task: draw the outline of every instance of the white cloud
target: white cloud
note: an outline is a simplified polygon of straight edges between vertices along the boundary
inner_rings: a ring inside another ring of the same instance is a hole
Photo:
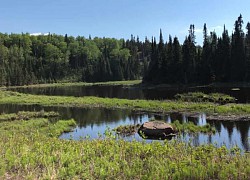
[[[182,30],[179,32],[182,34],[187,34],[188,36],[189,29],[187,28]],[[195,26],[195,33],[199,33],[198,34],[203,32],[203,28],[196,28]]]
[[[215,31],[215,32],[219,31],[220,33],[222,29],[223,31],[223,27],[221,26],[214,26],[212,27],[208,27],[207,31],[208,33],[211,32]],[[195,26],[195,33],[199,34],[203,33],[203,27],[201,28],[196,28]],[[179,32],[182,34],[188,34],[189,30],[190,29],[186,28],[182,30]]]
[[[223,27],[221,26],[213,26],[215,27],[208,28],[209,32],[211,32],[215,31],[215,33],[218,29],[219,31],[223,29]]]
[[[50,33],[43,33],[39,32],[37,33],[32,33],[29,35],[33,36],[37,36],[42,35],[46,36]]]

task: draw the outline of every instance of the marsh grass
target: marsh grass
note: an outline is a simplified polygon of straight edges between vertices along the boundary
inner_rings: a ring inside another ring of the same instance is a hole
[[[210,114],[214,113],[223,114],[250,114],[250,104],[231,104],[221,105],[209,102],[193,102],[171,101],[143,100],[134,100],[111,98],[89,97],[84,97],[56,96],[34,95],[8,91],[0,91],[0,104],[36,104],[46,106],[58,106],[81,107],[96,107],[115,108],[132,109],[138,111],[142,110],[144,111],[157,112],[161,112],[165,113],[170,112],[202,112]]]
[[[128,86],[138,85],[143,81],[139,80],[130,80],[126,81],[117,81],[99,82],[94,83],[80,82],[61,82],[57,83],[43,84],[23,85],[25,86],[12,86],[8,87],[9,89],[14,88],[31,88],[48,87],[63,87],[80,86],[101,86],[106,85],[104,86],[110,85],[115,86],[119,85]],[[6,89],[6,87],[0,87],[0,89]]]
[[[39,118],[27,121],[21,120],[0,122],[0,179],[101,179],[248,179],[250,176],[250,155],[247,153],[242,154],[238,149],[228,150],[224,146],[217,148],[212,145],[205,145],[194,147],[189,144],[176,141],[168,141],[148,143],[134,141],[130,142],[120,139],[118,140],[114,137],[107,137],[103,139],[77,141],[57,139],[62,132],[70,130],[75,124],[74,120],[63,120],[52,123],[46,119]]]
[[[222,104],[233,103],[236,101],[236,98],[233,97],[225,94],[219,93],[213,93],[207,94],[200,92],[189,92],[187,93],[179,94],[175,95],[175,97],[177,100],[189,102],[210,102]]]
[[[181,123],[177,120],[172,123],[171,124],[176,132],[189,133],[207,133],[212,134],[216,132],[216,129],[209,124],[203,125],[204,126],[195,125],[193,122]]]
[[[28,120],[32,118],[46,118],[59,117],[59,113],[58,112],[50,111],[52,112],[39,111],[37,112],[33,111],[35,112],[27,111],[19,111],[18,113],[6,114],[5,113],[1,114],[0,115],[0,123],[1,121],[18,120]]]
[[[113,131],[122,136],[129,136],[134,134],[137,133],[138,130],[141,125],[139,124],[135,124],[137,125],[121,125],[113,129]]]

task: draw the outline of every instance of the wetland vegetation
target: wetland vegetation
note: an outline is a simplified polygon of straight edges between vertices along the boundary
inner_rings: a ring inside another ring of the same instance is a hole
[[[190,144],[176,141],[168,141],[148,143],[134,141],[130,142],[111,136],[107,133],[105,139],[100,139],[75,141],[58,139],[58,137],[62,132],[71,130],[75,124],[75,120],[60,120],[55,122],[51,122],[45,118],[36,118],[28,120],[18,120],[1,122],[0,131],[1,138],[0,145],[2,148],[0,150],[0,177],[4,179],[46,179],[50,178],[57,179],[73,179],[85,178],[96,179],[109,178],[122,179],[138,179],[159,177],[159,179],[169,178],[176,179],[182,178],[187,179],[247,179],[250,175],[250,158],[249,153],[242,154],[238,148],[228,149],[224,146],[217,148],[212,145],[203,145],[195,147]]]
[[[250,114],[250,104],[237,104],[233,103],[222,105],[214,103],[208,102],[192,102],[178,101],[174,101],[142,100],[132,100],[112,98],[87,97],[74,97],[52,96],[38,95],[24,94],[16,92],[6,91],[0,91],[0,104],[8,104],[6,103],[14,104],[34,104],[46,106],[59,106],[82,107],[100,107],[113,108],[132,109],[138,111],[142,111],[165,112],[204,112],[210,114],[232,114],[246,114],[244,115]]]
[[[138,130],[141,125],[139,124],[135,124],[137,125],[121,125],[113,129],[113,132],[114,130],[116,134],[123,136],[127,136],[132,135],[136,133],[137,133]]]
[[[19,111],[18,113],[6,114],[5,113],[1,114],[0,115],[0,123],[1,121],[18,120],[28,120],[32,118],[49,118],[58,117],[59,115],[59,113],[57,112],[47,112],[41,111],[37,112],[23,111]]]
[[[2,89],[6,89],[6,88],[10,89],[19,88],[36,88],[53,87],[62,87],[79,86],[101,86],[105,85],[114,86],[121,86],[119,85],[128,86],[138,85],[143,81],[139,80],[129,80],[127,81],[117,81],[99,82],[67,82],[63,82],[44,84],[33,84],[29,85],[15,86],[10,86],[8,87],[4,86],[0,88]]]
[[[192,122],[181,123],[177,120],[176,120],[171,123],[169,123],[173,128],[175,133],[177,134],[180,133],[205,133],[212,134],[216,132],[216,129],[209,124],[201,125],[203,126],[196,125]],[[125,136],[132,135],[137,132],[141,125],[139,124],[135,124],[137,125],[121,125],[113,129],[118,135]],[[153,119],[152,121],[154,121]],[[157,121],[159,121],[158,119]]]
[[[188,92],[190,93],[176,94],[175,97],[176,99],[181,101],[192,102],[210,102],[222,104],[232,103],[236,102],[236,98],[232,97],[232,96],[220,93],[213,93],[207,94],[200,92]]]
[[[133,140],[129,141],[113,135],[112,132],[106,131],[105,135],[100,138],[93,139],[83,138],[77,141],[58,138],[63,132],[71,131],[76,125],[75,120],[66,120],[52,121],[48,120],[46,116],[38,116],[31,113],[28,118],[18,119],[18,114],[3,114],[4,117],[10,117],[1,122],[0,131],[1,139],[0,144],[1,148],[0,153],[0,178],[7,179],[19,179],[23,178],[38,179],[44,179],[49,178],[60,179],[85,178],[96,179],[109,178],[132,179],[155,178],[153,177],[176,179],[182,178],[191,179],[202,179],[206,178],[215,179],[247,179],[250,175],[250,157],[248,151],[244,152],[236,146],[228,149],[226,146],[216,146],[212,144],[195,146],[191,143],[183,142],[178,139],[150,142]],[[227,114],[249,114],[250,108],[248,104],[231,104],[222,105],[211,102],[187,102],[180,100],[173,101],[143,100],[131,100],[111,98],[85,97],[73,97],[33,95],[1,90],[0,93],[0,103],[4,104],[8,103],[13,104],[40,105],[45,107],[52,106],[63,107],[67,108],[72,107],[104,107],[110,109],[129,109],[137,111],[142,111],[159,112],[163,113],[175,111],[219,113],[222,115]],[[189,132],[196,133],[200,131],[209,133],[213,132],[213,127],[206,125],[203,127],[210,130],[198,129],[193,123],[181,124],[177,122],[173,122],[178,130],[185,133]],[[46,115],[47,112],[40,111],[40,114]]]

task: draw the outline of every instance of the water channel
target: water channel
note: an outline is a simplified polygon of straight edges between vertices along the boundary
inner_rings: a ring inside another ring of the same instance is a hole
[[[161,119],[167,122],[173,122],[174,120],[178,120],[181,122],[186,122],[191,121],[198,125],[203,125],[207,123],[216,128],[216,133],[212,135],[209,135],[201,133],[196,135],[181,134],[173,138],[179,140],[191,143],[196,146],[203,144],[207,144],[212,143],[218,146],[225,145],[230,148],[236,145],[243,150],[250,151],[249,136],[250,138],[250,122],[209,121],[206,120],[206,114],[200,114],[196,117],[188,117],[184,114],[173,114],[167,115],[147,113],[140,112],[136,112],[129,110],[97,108],[87,109],[83,108],[61,107],[43,107],[36,105],[21,105],[7,104],[5,105],[0,105],[0,113],[15,113],[19,111],[55,111],[60,113],[60,119],[69,119],[73,118],[77,122],[77,126],[69,133],[65,133],[60,136],[60,138],[65,139],[70,139],[79,140],[85,138],[86,136],[91,139],[95,138],[99,138],[100,135],[104,135],[105,131],[108,128],[112,129],[120,125],[142,123],[148,121],[153,118],[156,119]],[[135,139],[139,141],[144,140],[137,134],[124,138],[129,141]],[[145,140],[149,142],[153,140]]]
[[[232,96],[236,98],[238,103],[250,103],[250,87],[243,87],[239,88],[231,87],[206,87],[184,88],[169,87],[149,88],[142,88],[137,86],[131,87],[124,87],[121,85],[112,86],[108,85],[94,85],[92,86],[74,86],[66,87],[68,86],[62,87],[50,87],[18,88],[14,88],[16,89],[11,88],[10,90],[16,91],[24,93],[35,94],[51,95],[72,96],[80,97],[87,96],[92,96],[113,98],[132,99],[146,99],[151,100],[155,99],[159,100],[166,99],[174,99],[174,95],[179,94],[177,93],[194,92],[215,93],[215,92],[227,94]]]

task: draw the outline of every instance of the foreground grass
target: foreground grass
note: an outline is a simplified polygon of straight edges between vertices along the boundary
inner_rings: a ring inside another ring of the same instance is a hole
[[[250,155],[247,153],[241,154],[237,149],[227,150],[226,147],[216,148],[212,145],[205,145],[197,147],[175,141],[170,141],[147,143],[134,141],[130,142],[119,140],[109,137],[102,139],[77,141],[61,140],[57,138],[62,132],[70,130],[75,124],[74,120],[63,121],[59,121],[53,124],[46,119],[37,119],[26,121],[22,120],[3,122],[0,123],[0,179],[248,179],[250,176]]]
[[[98,86],[107,85],[113,85],[111,86],[120,85],[128,86],[137,85],[139,84],[143,81],[139,80],[130,80],[128,81],[117,81],[99,82],[92,83],[82,82],[75,82],[71,83],[71,82],[62,83],[58,82],[60,83],[41,84],[26,85],[22,86],[11,86],[7,88],[24,88],[41,87],[61,87],[78,86],[89,86],[100,85]],[[1,89],[5,89],[7,87],[1,87]]]
[[[146,100],[132,100],[112,98],[86,97],[75,97],[53,96],[38,95],[24,94],[15,92],[7,91],[0,91],[0,104],[4,104],[8,103],[15,104],[36,104],[46,106],[59,106],[82,107],[94,107],[117,108],[123,108],[136,110],[156,112],[204,112],[208,114],[214,114],[212,113],[223,114],[250,114],[250,104],[231,104],[221,105],[213,103],[205,102],[194,102],[172,101],[168,101]]]

